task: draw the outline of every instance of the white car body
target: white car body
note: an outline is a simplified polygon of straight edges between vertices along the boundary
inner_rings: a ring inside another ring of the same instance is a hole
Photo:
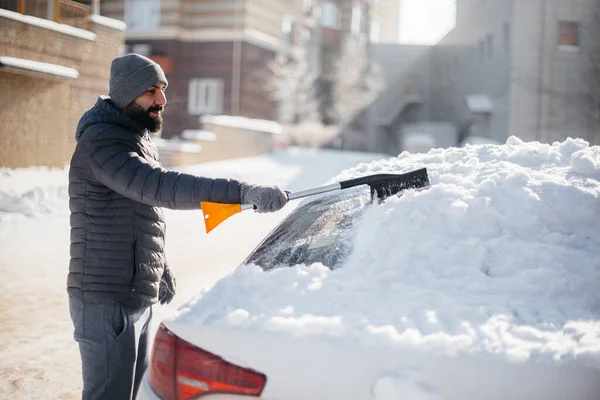
[[[295,400],[308,399],[386,399],[386,386],[399,385],[406,392],[414,392],[417,399],[474,400],[540,399],[551,400],[565,400],[581,386],[597,387],[597,373],[591,370],[538,365],[534,362],[519,365],[511,364],[499,357],[485,359],[475,356],[471,359],[433,356],[400,349],[354,347],[317,339],[296,338],[292,340],[288,337],[236,330],[179,324],[177,319],[165,322],[165,326],[182,339],[196,344],[205,350],[221,356],[230,362],[262,372],[267,376],[266,384],[259,398]],[[146,372],[137,400],[156,400],[160,399],[151,389]],[[209,394],[206,399],[248,399],[248,396],[229,394]],[[521,376],[528,376],[529,382],[516,390],[513,382],[518,382]],[[443,397],[436,394],[426,395],[429,385],[436,386],[436,393],[443,393]],[[594,400],[595,393],[590,392],[589,400]],[[419,371],[419,377],[413,376],[413,371]]]

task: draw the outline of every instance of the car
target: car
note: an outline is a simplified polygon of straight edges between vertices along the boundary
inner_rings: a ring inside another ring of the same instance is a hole
[[[420,166],[431,168],[432,187],[405,191],[383,200],[372,198],[368,187],[357,187],[305,199],[252,251],[242,264],[207,291],[183,304],[173,317],[163,320],[155,337],[150,363],[137,399],[216,399],[401,399],[446,400],[510,399],[597,399],[600,392],[599,370],[600,318],[594,305],[599,275],[595,266],[600,235],[591,222],[600,186],[588,180],[599,171],[584,159],[594,152],[579,141],[549,145],[523,143],[513,138],[497,149],[484,146],[432,150],[428,154],[406,155],[371,165],[371,169]],[[341,178],[357,176],[369,169],[363,164]]]
[[[231,363],[206,349],[214,351],[207,342],[201,347],[185,340],[187,328],[181,326],[174,320],[163,322],[158,329],[154,342],[152,361],[144,378],[138,399],[162,399],[191,398],[207,389],[215,390],[221,394],[214,399],[238,398],[247,399],[249,395],[259,396],[266,389],[267,377],[265,373]],[[322,263],[332,269],[339,267],[349,250],[341,239],[347,233],[355,218],[363,212],[366,206],[372,202],[370,192],[363,188],[355,188],[335,194],[325,195],[301,205],[289,214],[256,248],[242,264],[241,268],[251,264],[259,266],[265,271],[302,264]],[[175,384],[173,380],[174,367],[180,376]],[[216,333],[207,331],[205,339],[210,341],[209,337]],[[239,344],[246,342],[246,338],[240,338]],[[233,335],[229,340],[236,341]]]

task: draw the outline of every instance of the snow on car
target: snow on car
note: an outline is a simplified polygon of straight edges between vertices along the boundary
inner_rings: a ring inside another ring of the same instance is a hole
[[[350,189],[305,200],[276,227],[239,267],[179,308],[174,316],[163,321],[156,335],[152,358],[138,398],[190,399],[202,394],[215,400],[249,395],[266,399],[409,399],[413,400],[518,399],[599,399],[600,391],[600,149],[576,138],[553,144],[525,143],[512,136],[506,144],[430,150],[427,154],[402,153],[399,157],[363,164],[343,172],[331,182],[377,173],[400,173],[427,167],[432,186],[422,190],[410,190],[382,201],[371,201],[368,188]]]

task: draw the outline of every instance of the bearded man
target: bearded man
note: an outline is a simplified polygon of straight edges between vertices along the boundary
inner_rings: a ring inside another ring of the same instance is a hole
[[[76,131],[77,144],[70,164],[69,189],[71,236],[69,271],[67,281],[70,313],[74,328],[74,338],[78,342],[82,361],[83,399],[131,399],[135,397],[148,361],[148,337],[153,303],[170,303],[175,293],[175,280],[165,258],[165,222],[161,207],[182,210],[200,209],[200,202],[255,204],[257,212],[273,212],[283,207],[288,201],[286,193],[276,186],[261,186],[230,179],[211,179],[164,169],[160,166],[158,150],[149,136],[162,128],[162,113],[167,103],[165,92],[168,82],[160,66],[146,57],[136,54],[128,54],[112,60],[108,97],[101,96],[93,108],[83,114]]]

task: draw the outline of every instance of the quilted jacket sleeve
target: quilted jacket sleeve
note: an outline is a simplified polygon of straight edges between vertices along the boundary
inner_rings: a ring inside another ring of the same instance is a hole
[[[173,171],[169,171],[161,167],[152,165],[125,142],[111,138],[98,137],[91,142],[90,153],[90,161],[92,173],[99,182],[120,194],[124,196],[145,204],[173,209],[200,209],[200,202],[206,201],[221,203],[240,204],[240,181],[224,179],[211,179]]]

